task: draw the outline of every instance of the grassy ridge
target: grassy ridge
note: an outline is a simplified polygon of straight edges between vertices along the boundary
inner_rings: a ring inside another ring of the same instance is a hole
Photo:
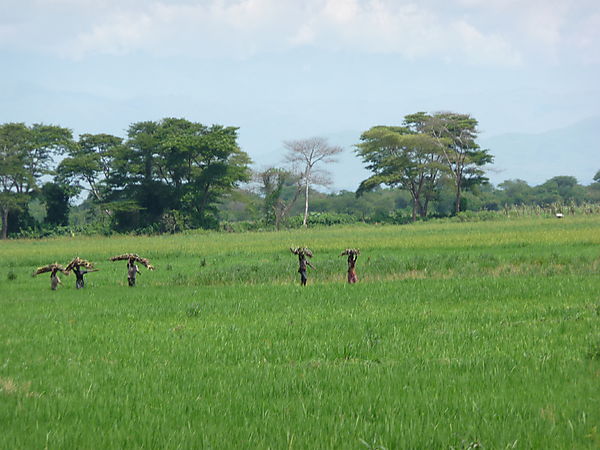
[[[598,273],[600,219],[595,218],[573,221],[525,221],[476,224],[431,224],[406,227],[349,227],[292,233],[235,235],[207,234],[151,238],[59,240],[2,243],[0,351],[0,440],[3,448],[142,448],[367,448],[466,448],[478,443],[488,448],[595,448],[600,445],[600,277]],[[100,262],[112,254],[133,250],[151,258],[159,270],[142,274],[136,289],[126,288],[123,264],[103,263],[101,272],[89,274],[89,287],[77,292],[70,278],[58,292],[50,292],[48,280],[26,277],[35,265],[74,256],[73,242],[83,257]],[[307,289],[296,286],[296,262],[285,248],[297,243],[311,246],[318,271],[311,273]],[[349,244],[366,250],[359,260],[359,285],[343,285],[344,259],[336,255]]]

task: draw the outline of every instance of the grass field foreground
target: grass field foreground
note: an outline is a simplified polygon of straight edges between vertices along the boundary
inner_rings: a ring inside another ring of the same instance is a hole
[[[276,233],[221,234],[207,233],[153,237],[76,238],[1,242],[0,279],[0,443],[3,448],[472,448],[598,448],[600,444],[600,217],[562,220],[523,219],[514,221],[456,224],[429,223],[398,227],[355,226]],[[63,277],[64,286],[52,293],[46,276],[30,278],[34,267],[55,261],[64,262],[77,255],[95,261],[102,271],[87,275],[87,288],[76,291],[73,278]],[[136,288],[127,288],[124,263],[108,263],[109,256],[132,250],[150,258],[158,270],[141,274]],[[298,287],[297,261],[287,247],[306,244],[314,251],[317,270],[309,273],[309,287]],[[359,285],[344,284],[345,259],[338,254],[348,246],[362,248],[358,264]]]

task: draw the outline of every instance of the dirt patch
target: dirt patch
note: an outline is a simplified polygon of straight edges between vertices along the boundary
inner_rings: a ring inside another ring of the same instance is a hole
[[[20,384],[15,381],[11,378],[6,378],[0,377],[0,393],[7,395],[14,395],[23,394],[28,397],[40,397],[41,394],[34,392],[30,390],[31,382],[24,383]]]

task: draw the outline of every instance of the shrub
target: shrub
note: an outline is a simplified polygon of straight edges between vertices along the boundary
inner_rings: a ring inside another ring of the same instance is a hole
[[[352,215],[339,213],[326,213],[314,212],[309,214],[308,219],[308,225],[316,225],[329,226],[343,224],[351,224],[360,221],[357,217]],[[303,214],[289,218],[288,223],[288,228],[298,228],[302,226],[303,222]]]

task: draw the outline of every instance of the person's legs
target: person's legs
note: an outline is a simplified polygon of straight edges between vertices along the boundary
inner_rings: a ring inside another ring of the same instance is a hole
[[[348,283],[353,284],[357,282],[357,277],[356,272],[354,269],[350,269],[348,272]]]

